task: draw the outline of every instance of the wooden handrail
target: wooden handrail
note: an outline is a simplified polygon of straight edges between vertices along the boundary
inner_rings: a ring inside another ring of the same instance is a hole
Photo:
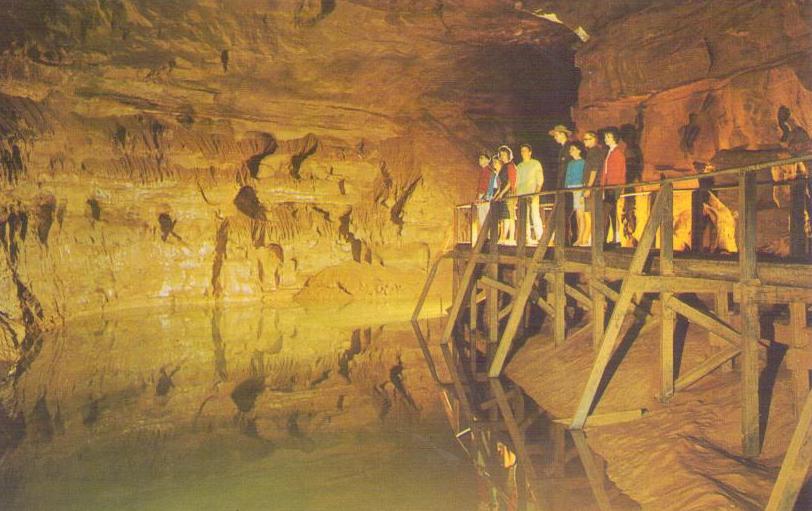
[[[768,161],[744,166],[726,168],[703,174],[695,174],[666,178],[654,181],[638,182],[619,185],[599,186],[588,187],[587,186],[537,192],[535,193],[509,196],[510,199],[522,199],[537,196],[552,196],[559,192],[569,193],[579,191],[612,190],[632,187],[655,186],[660,186],[666,183],[673,183],[710,178],[719,176],[736,175],[740,173],[748,173],[773,167],[793,164],[812,160],[812,153],[801,156],[785,159]],[[776,185],[789,183],[796,180],[784,180],[780,182],[758,183],[762,184],[772,184]],[[473,203],[456,204],[456,208],[470,207]],[[723,185],[717,189],[727,188]],[[710,187],[713,189],[718,187]]]

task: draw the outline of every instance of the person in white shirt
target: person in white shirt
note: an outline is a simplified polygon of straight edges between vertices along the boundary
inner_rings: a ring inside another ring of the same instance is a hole
[[[532,157],[532,147],[528,144],[522,144],[520,147],[520,154],[522,158],[522,162],[517,166],[517,180],[516,191],[517,195],[521,195],[539,193],[543,186],[544,181],[543,168],[540,162]],[[528,218],[530,227],[532,227],[532,233],[529,238],[538,240],[542,237],[543,227],[539,206],[539,195],[534,195],[530,201]]]

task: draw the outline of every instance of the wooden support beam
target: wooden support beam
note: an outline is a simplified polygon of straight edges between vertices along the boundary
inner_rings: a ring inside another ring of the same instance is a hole
[[[498,377],[501,373],[523,315],[524,307],[530,295],[538,274],[531,266],[520,286],[514,300],[514,307],[509,317],[490,368],[489,373],[491,377]],[[531,261],[532,266],[542,261],[548,249],[553,229],[546,229],[538,246],[534,251]],[[563,206],[557,198],[553,208],[553,215],[557,213]]]
[[[469,314],[469,346],[468,355],[469,369],[471,373],[477,372],[476,371],[478,352],[477,344],[479,335],[478,329],[479,311],[478,301],[477,303],[478,293],[474,291],[470,293]]]
[[[486,290],[486,299],[485,306],[488,330],[487,343],[485,353],[486,363],[489,364],[493,356],[498,339],[499,329],[499,320],[498,316],[499,306],[499,298],[498,289],[491,287]],[[486,267],[486,277],[498,282],[499,270],[498,258],[499,254],[499,245],[495,242],[489,246],[488,256],[489,258]],[[499,222],[494,221],[491,227],[491,231],[490,235],[493,240],[498,240],[499,236]]]
[[[801,177],[799,172],[797,177],[790,185],[790,201],[791,205],[789,213],[790,249],[790,256],[794,258],[802,259],[806,257],[807,253],[807,243],[805,230],[806,192],[806,179]]]
[[[680,391],[687,388],[706,376],[729,360],[738,355],[741,351],[738,347],[731,347],[718,352],[707,359],[701,364],[680,377],[675,384],[675,390]]]
[[[604,426],[633,421],[641,418],[649,412],[645,409],[636,409],[624,411],[590,415],[585,424],[585,428]],[[553,419],[553,423],[564,425],[570,425],[574,418],[563,418],[561,419]]]
[[[812,391],[807,397],[797,426],[793,434],[778,476],[767,505],[764,511],[792,511],[812,461]]]
[[[516,289],[513,287],[488,276],[483,276],[478,281],[480,285],[486,288],[493,288],[512,296],[516,294]]]
[[[553,318],[553,338],[556,346],[560,346],[566,339],[566,291],[565,274],[563,270],[563,264],[566,258],[565,250],[568,244],[567,214],[566,207],[566,194],[559,191],[556,195],[556,202],[563,206],[556,209],[553,218],[555,234],[554,249],[554,259],[559,269],[553,273],[553,307],[555,311]]]
[[[595,289],[590,287],[592,298],[592,305],[591,310],[592,314],[593,344],[593,348],[596,352],[598,350],[604,336],[604,331],[606,319],[606,297]]]
[[[592,232],[591,263],[594,268],[601,268],[605,266],[604,253],[604,244],[606,240],[606,228],[604,216],[603,189],[595,189],[590,194],[590,208],[592,215]]]
[[[498,406],[496,398],[490,398],[480,403],[480,409],[486,411]],[[509,402],[522,393],[521,389],[518,387],[514,387],[514,388],[506,392],[506,398]]]
[[[665,306],[683,316],[688,320],[717,335],[721,338],[736,346],[740,346],[740,338],[741,334],[729,326],[713,316],[695,308],[678,298],[672,296],[665,302]]]
[[[555,312],[553,316],[553,335],[555,346],[561,346],[565,340],[566,334],[566,304],[567,302],[565,288],[565,275],[563,271],[558,271],[553,274],[553,308]]]
[[[513,305],[512,303],[506,306],[498,312],[497,316],[498,320],[502,320],[505,317],[509,315],[512,309]]]
[[[468,260],[460,282],[458,291],[454,297],[450,313],[441,336],[441,344],[447,344],[453,332],[466,295],[470,287],[477,264],[476,259],[472,257]],[[475,245],[472,251],[472,255],[476,255],[481,252],[488,237],[486,234],[491,227],[497,223],[493,219],[493,208],[490,208],[487,214]],[[496,245],[495,241],[490,245]]]
[[[740,309],[742,321],[741,342],[742,351],[741,362],[741,396],[742,402],[741,425],[743,455],[753,458],[759,454],[761,434],[760,430],[758,341],[760,337],[760,326],[755,288],[757,284],[756,234],[757,224],[757,201],[756,176],[753,172],[739,175],[738,198],[740,213],[739,223],[740,225],[739,256],[740,278],[742,283]]]
[[[675,390],[674,373],[674,341],[676,321],[676,313],[665,304],[674,296],[671,292],[661,292],[660,301],[661,311],[660,368],[660,399],[665,402],[672,398]],[[662,187],[661,192],[664,196],[663,207],[660,229],[660,274],[668,278],[673,278],[674,269],[673,252],[673,184],[667,183]]]
[[[643,293],[704,293],[715,292],[721,289],[732,291],[735,286],[735,282],[729,281],[700,278],[684,277],[667,275],[663,276],[651,275],[642,275],[631,277],[636,281],[636,285]]]
[[[534,302],[551,317],[555,317],[555,310],[553,306],[547,301],[543,298],[540,298]]]
[[[583,307],[588,310],[592,310],[592,299],[585,293],[579,289],[566,283],[565,288],[566,294],[570,296],[578,302]]]
[[[672,293],[662,293],[660,301],[661,313],[660,374],[660,399],[665,402],[672,398],[675,390],[674,371],[674,342],[676,319],[676,314],[673,309],[667,306],[667,302],[674,298]]]
[[[806,355],[812,359],[812,352],[809,345],[810,341],[809,330],[807,326],[807,305],[803,302],[792,302],[789,307],[790,311],[791,345],[788,355],[797,358],[796,353]],[[802,408],[810,387],[809,382],[809,370],[812,369],[812,363],[808,364],[803,364],[798,367],[792,368],[793,392],[794,396],[796,417],[802,416]]]
[[[570,431],[580,459],[590,483],[591,488],[596,501],[601,511],[611,511],[612,507],[605,486],[605,474],[601,471],[596,463],[592,452],[587,443],[585,434],[581,431]]]
[[[571,429],[582,429],[591,410],[597,390],[613,352],[626,314],[632,303],[632,298],[638,290],[630,279],[624,279],[619,296],[606,329],[604,338],[598,352],[573,420]],[[660,193],[655,200],[649,220],[645,226],[638,245],[633,255],[628,274],[632,276],[641,274],[647,260],[662,218],[665,194]]]

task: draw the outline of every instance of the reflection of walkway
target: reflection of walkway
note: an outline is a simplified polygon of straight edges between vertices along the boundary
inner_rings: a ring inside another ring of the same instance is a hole
[[[452,431],[471,458],[487,490],[479,492],[481,499],[487,499],[491,507],[481,508],[506,510],[533,509],[549,510],[564,509],[596,509],[602,511],[614,509],[639,509],[629,499],[621,495],[605,477],[603,462],[589,450],[584,431],[567,431],[564,426],[549,421],[520,388],[503,379],[488,379],[485,373],[494,351],[469,351],[476,359],[471,362],[462,346],[441,345],[442,363],[438,366],[419,324],[414,320],[413,326],[430,371],[434,375]]]

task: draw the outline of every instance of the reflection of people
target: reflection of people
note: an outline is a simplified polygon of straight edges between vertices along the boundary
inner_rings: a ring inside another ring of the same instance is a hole
[[[580,142],[575,142],[570,145],[570,155],[572,159],[567,166],[565,181],[566,188],[579,188],[584,186],[584,178],[585,160],[583,159],[584,147]],[[572,194],[573,210],[576,218],[576,231],[573,246],[586,246],[585,211],[584,191],[574,191]]]
[[[517,167],[517,182],[516,191],[518,195],[533,194],[540,192],[544,184],[543,168],[540,162],[536,159],[532,158],[532,147],[528,144],[521,144],[520,151],[522,161]],[[531,239],[540,239],[542,234],[543,226],[539,209],[539,196],[535,195],[530,199],[529,210],[529,219],[533,232]]]
[[[606,128],[604,136],[604,140],[608,149],[601,177],[601,186],[608,186],[621,185],[625,183],[626,173],[626,165],[625,156],[618,145],[619,134],[617,128]],[[617,189],[605,190],[606,209],[612,229],[613,243],[615,244],[619,243],[619,235],[617,227],[617,201],[619,190]]]
[[[505,491],[509,500],[508,504],[510,509],[516,509],[518,502],[517,460],[516,454],[502,441],[497,441],[497,452],[499,456],[501,466],[506,470]]]

